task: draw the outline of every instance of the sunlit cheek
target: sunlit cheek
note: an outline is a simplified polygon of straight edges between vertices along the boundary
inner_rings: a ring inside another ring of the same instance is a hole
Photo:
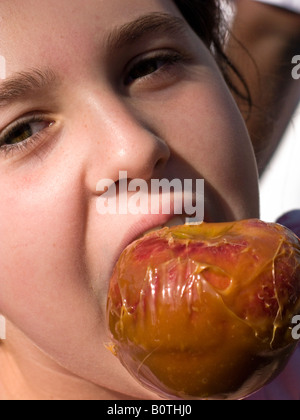
[[[9,280],[12,276],[17,277],[31,277],[32,281],[37,280],[44,282],[50,280],[51,275],[56,276],[59,271],[64,275],[72,269],[73,265],[67,263],[78,258],[83,238],[83,211],[81,201],[76,192],[76,184],[71,183],[68,187],[63,183],[53,182],[53,176],[48,183],[23,183],[22,188],[16,188],[11,191],[6,188],[2,189],[3,193],[0,206],[0,237],[6,239],[0,242],[0,258],[1,266],[5,266],[5,278]]]
[[[165,105],[157,116],[164,137],[168,142],[172,150],[184,161],[204,178],[207,186],[212,186],[219,196],[225,198],[235,217],[242,218],[258,216],[257,172],[252,148],[244,122],[233,99],[220,75],[216,72],[210,70],[205,74],[201,70],[195,79],[187,81],[177,88],[173,89],[172,94],[166,100]]]
[[[57,189],[54,194],[34,191],[29,195],[20,194],[13,210],[4,223],[0,222],[0,235],[7,240],[0,243],[0,311],[19,328],[35,341],[47,348],[56,342],[57,348],[62,348],[63,344],[59,342],[60,338],[75,332],[74,325],[80,329],[82,324],[88,327],[91,317],[96,315],[92,311],[94,298],[90,290],[89,280],[86,275],[83,230],[84,220],[79,197],[71,191],[62,191],[61,195]],[[4,209],[1,205],[0,210],[3,214]],[[9,205],[9,200],[5,200],[5,204]],[[42,200],[35,200],[39,195]],[[47,337],[52,337],[50,343]]]
[[[159,111],[155,111],[160,125],[160,129],[165,135],[173,150],[183,157],[188,157],[190,163],[196,162],[205,164],[205,166],[214,165],[218,166],[221,157],[223,163],[230,162],[231,156],[231,152],[235,147],[239,147],[240,143],[236,138],[241,134],[242,136],[241,141],[244,142],[246,137],[246,133],[239,130],[239,135],[235,134],[232,128],[233,123],[239,129],[241,126],[239,119],[240,118],[232,104],[230,97],[221,93],[223,86],[215,83],[207,84],[207,77],[202,82],[202,76],[200,81],[186,83],[177,89],[174,88],[172,97],[167,99],[165,105]]]

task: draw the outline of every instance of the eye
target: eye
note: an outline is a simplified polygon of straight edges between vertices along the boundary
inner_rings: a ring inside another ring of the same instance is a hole
[[[143,58],[139,58],[135,60],[131,65],[127,73],[125,80],[125,85],[129,85],[135,81],[158,73],[163,70],[167,70],[176,63],[184,59],[179,53],[175,52],[159,52],[151,53],[147,56]]]
[[[31,122],[24,122],[17,123],[15,127],[10,128],[8,132],[4,132],[4,134],[0,138],[0,146],[7,145],[14,145],[23,142],[31,137],[35,135],[44,129],[49,126],[49,122],[43,121],[33,121]]]
[[[13,152],[17,150],[23,150],[39,140],[43,138],[43,135],[49,127],[55,123],[52,121],[46,120],[45,116],[37,115],[33,115],[31,116],[25,117],[14,123],[9,126],[0,133],[0,152]]]

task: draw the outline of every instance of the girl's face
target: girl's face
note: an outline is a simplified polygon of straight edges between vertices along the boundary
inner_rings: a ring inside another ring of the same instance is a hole
[[[258,199],[256,165],[246,129],[212,56],[201,41],[190,28],[171,0],[22,0],[2,0],[0,4],[0,55],[6,59],[6,80],[0,80],[0,260],[0,312],[9,320],[7,345],[22,333],[24,343],[14,351],[21,351],[33,344],[40,350],[44,360],[52,360],[51,369],[60,366],[65,371],[105,388],[140,397],[150,395],[140,389],[106,348],[105,307],[108,284],[116,260],[126,245],[148,229],[166,222],[170,217],[165,215],[101,215],[97,212],[98,182],[103,179],[119,180],[119,171],[127,171],[129,179],[205,179],[206,220],[217,221],[258,217]]]

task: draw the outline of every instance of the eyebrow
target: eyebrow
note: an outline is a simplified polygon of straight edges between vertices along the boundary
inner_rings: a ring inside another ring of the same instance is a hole
[[[135,20],[113,29],[107,37],[106,44],[107,51],[121,49],[135,42],[144,36],[153,33],[161,35],[165,33],[183,35],[187,33],[187,25],[184,19],[166,13],[155,12],[141,16]]]
[[[32,70],[17,73],[13,75],[13,76],[3,80],[0,84],[0,108],[8,105],[13,102],[25,97],[29,97],[30,95],[38,92],[47,88],[51,87],[51,91],[57,85],[59,81],[57,76],[52,70],[48,69],[41,70],[39,69],[30,69]]]
[[[152,33],[161,35],[165,33],[181,35],[182,36],[187,33],[187,25],[184,19],[165,13],[156,12],[141,16],[134,20],[119,27],[114,28],[107,36],[104,42],[107,51],[115,51],[118,49],[124,48],[145,36]],[[60,81],[55,73],[50,68],[42,69],[36,69],[34,68],[27,71],[17,73],[10,77],[5,79],[0,82],[0,108],[7,106],[19,100],[23,100],[29,98],[30,96],[48,88],[53,91],[58,85]]]

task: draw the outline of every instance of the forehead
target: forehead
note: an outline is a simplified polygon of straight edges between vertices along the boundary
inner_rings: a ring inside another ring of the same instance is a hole
[[[61,71],[66,71],[70,65],[75,66],[89,57],[100,53],[104,38],[115,28],[136,19],[140,16],[156,12],[166,12],[176,16],[180,15],[172,0],[21,0],[0,0],[0,56],[5,57],[7,69],[7,76],[30,68],[59,66]]]

